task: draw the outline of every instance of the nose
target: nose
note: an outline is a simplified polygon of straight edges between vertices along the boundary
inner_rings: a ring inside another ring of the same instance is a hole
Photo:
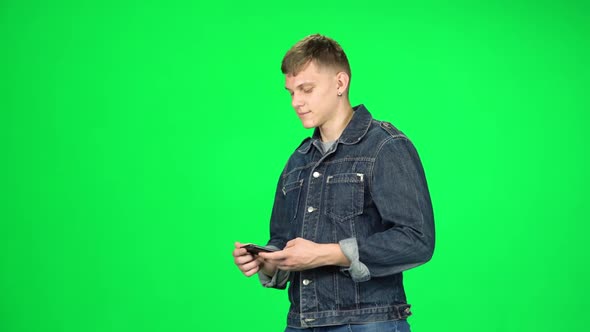
[[[292,96],[292,107],[295,109],[297,109],[304,105],[304,103],[302,99],[300,94],[296,93],[295,92]]]

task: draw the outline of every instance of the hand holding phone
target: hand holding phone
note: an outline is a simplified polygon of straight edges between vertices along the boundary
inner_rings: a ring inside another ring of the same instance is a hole
[[[269,248],[253,244],[248,244],[246,245],[241,247],[241,248],[245,248],[250,254],[255,255],[256,255],[261,252],[271,252],[278,251],[277,249]]]

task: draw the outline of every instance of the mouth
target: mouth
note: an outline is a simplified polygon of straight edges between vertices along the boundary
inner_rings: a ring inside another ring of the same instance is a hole
[[[297,112],[297,115],[300,116],[300,117],[305,115],[311,113],[311,111],[308,111],[304,112]]]

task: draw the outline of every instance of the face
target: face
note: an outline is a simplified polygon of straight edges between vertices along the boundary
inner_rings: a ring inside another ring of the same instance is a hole
[[[292,105],[305,128],[321,127],[329,124],[335,118],[338,102],[338,85],[337,72],[329,68],[319,68],[312,60],[305,68],[296,75],[287,74],[285,87],[290,93],[292,100]]]

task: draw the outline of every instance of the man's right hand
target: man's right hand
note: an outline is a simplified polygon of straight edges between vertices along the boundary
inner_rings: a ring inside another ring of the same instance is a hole
[[[246,249],[242,248],[245,244],[235,242],[235,248],[233,252],[234,262],[236,265],[245,276],[249,277],[257,273],[261,268],[263,264],[263,259],[255,256],[247,252]]]

